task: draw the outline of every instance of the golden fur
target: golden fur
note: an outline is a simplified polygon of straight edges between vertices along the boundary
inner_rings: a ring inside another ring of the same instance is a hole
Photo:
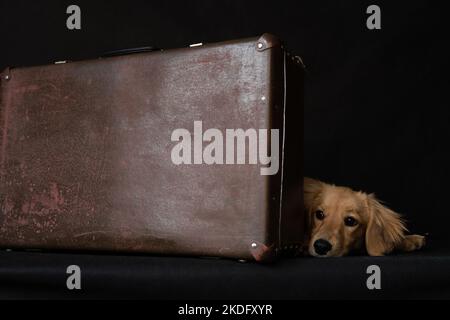
[[[364,249],[370,256],[382,256],[395,250],[406,251],[411,251],[421,248],[425,242],[425,237],[418,235],[404,235],[407,231],[405,224],[400,215],[385,206],[371,194],[354,191],[349,188],[332,185],[309,178],[304,178],[304,199],[308,225],[307,251],[310,255],[323,257],[342,256],[354,251]],[[326,253],[318,254],[314,244],[319,240],[328,242],[332,247]],[[356,225],[349,225],[356,221]]]

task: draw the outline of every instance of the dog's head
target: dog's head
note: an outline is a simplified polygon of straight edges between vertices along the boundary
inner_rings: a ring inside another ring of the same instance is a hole
[[[390,252],[403,240],[406,229],[399,215],[381,204],[374,195],[354,191],[348,188],[331,185],[309,178],[304,178],[304,198],[309,230],[308,251],[310,255],[320,257],[338,257],[360,249],[365,249],[370,256],[380,256]]]

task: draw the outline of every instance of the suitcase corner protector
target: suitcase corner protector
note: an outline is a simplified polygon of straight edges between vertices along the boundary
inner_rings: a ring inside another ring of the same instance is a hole
[[[252,256],[256,262],[272,262],[276,257],[276,249],[275,244],[267,245],[264,244],[256,241],[252,241],[250,245],[250,252]]]
[[[0,80],[4,80],[7,81],[11,79],[11,74],[10,69],[12,68],[8,67],[4,67],[6,68],[0,69]]]
[[[256,50],[261,52],[266,50],[277,46],[281,46],[281,42],[278,37],[269,33],[265,33],[259,37],[256,43]]]

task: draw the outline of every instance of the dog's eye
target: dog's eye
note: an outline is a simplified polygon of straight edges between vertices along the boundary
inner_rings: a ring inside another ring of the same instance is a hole
[[[351,227],[355,226],[359,223],[358,222],[355,218],[348,216],[350,217],[346,217],[344,220],[345,225]]]
[[[319,210],[318,209],[315,213],[316,218],[319,220],[323,220],[325,217],[324,213],[322,212],[324,211]]]

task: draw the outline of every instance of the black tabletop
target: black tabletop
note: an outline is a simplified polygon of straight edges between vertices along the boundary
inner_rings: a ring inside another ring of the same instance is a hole
[[[39,299],[43,298],[82,299],[111,298],[116,299],[308,299],[340,299],[353,298],[357,299],[402,298],[450,298],[450,250],[433,247],[416,253],[392,255],[383,257],[354,256],[350,257],[321,259],[306,257],[283,259],[268,265],[264,265],[248,262],[244,263],[232,260],[185,257],[172,257],[100,254],[58,253],[4,251],[0,252],[0,298],[26,298]],[[66,285],[68,276],[67,269],[71,265],[78,265],[81,271],[81,290],[69,290]],[[376,264],[380,269],[380,289],[369,290],[366,281],[372,275],[368,271],[368,267]]]

